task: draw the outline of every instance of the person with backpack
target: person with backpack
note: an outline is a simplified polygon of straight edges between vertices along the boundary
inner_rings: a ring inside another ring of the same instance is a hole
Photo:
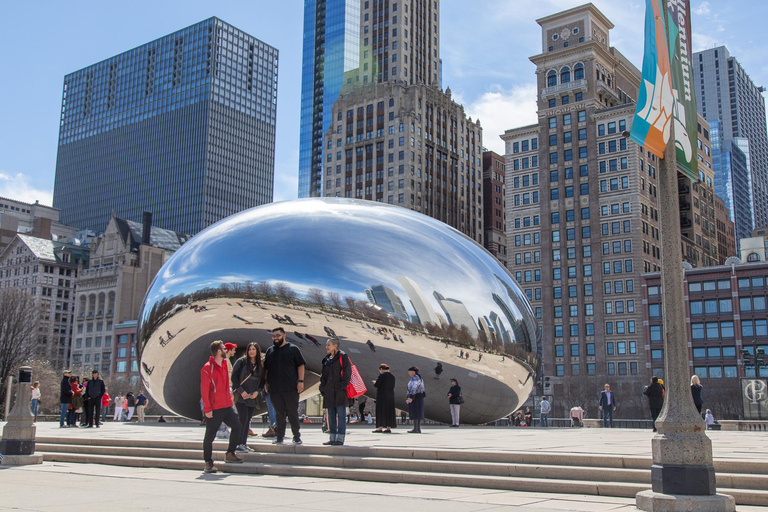
[[[346,390],[351,377],[351,364],[348,356],[343,352],[339,350],[339,341],[335,339],[328,339],[326,343],[327,354],[322,362],[322,369],[319,389],[323,399],[323,406],[327,411],[330,439],[323,445],[340,446],[344,444],[346,428],[346,412],[348,399]]]

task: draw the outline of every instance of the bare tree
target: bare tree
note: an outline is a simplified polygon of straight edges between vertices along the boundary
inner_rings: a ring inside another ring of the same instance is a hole
[[[255,285],[252,280],[248,280],[244,282],[243,286],[243,290],[246,296],[246,297],[251,298],[255,298],[254,297],[256,293],[256,289]]]
[[[262,281],[256,284],[256,294],[264,299],[268,300],[274,297],[274,289],[271,284],[265,281]]]
[[[280,300],[287,303],[294,302],[297,296],[296,292],[285,283],[279,281],[275,286],[275,293]]]
[[[30,357],[33,351],[34,343],[34,337],[37,333],[38,324],[41,313],[41,309],[31,295],[24,291],[13,289],[5,289],[0,292],[0,382],[5,383],[12,370]]]
[[[350,313],[351,314],[355,314],[357,313],[357,309],[356,302],[354,298],[349,296],[344,298],[344,300]]]
[[[60,384],[62,377],[61,373],[57,372],[50,361],[43,359],[27,359],[13,369],[13,373],[16,374],[21,366],[27,366],[31,367],[32,375],[32,382],[39,381],[40,385],[41,394],[39,414],[51,414],[60,412],[59,402]]]
[[[343,303],[340,294],[335,292],[327,292],[328,300],[335,309],[340,310],[343,308]]]
[[[325,294],[323,290],[319,288],[309,288],[307,295],[307,299],[311,302],[316,304],[319,308],[324,308],[325,304]]]

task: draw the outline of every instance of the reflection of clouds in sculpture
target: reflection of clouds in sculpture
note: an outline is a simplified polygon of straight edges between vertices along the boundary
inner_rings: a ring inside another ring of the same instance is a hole
[[[154,371],[142,374],[159,402],[187,411],[177,397],[162,398],[177,389],[194,389],[196,376],[185,365],[196,365],[214,336],[243,346],[248,340],[261,342],[267,328],[284,321],[286,330],[312,336],[323,346],[330,328],[340,336],[343,348],[350,351],[366,381],[375,378],[379,362],[430,367],[440,358],[445,368],[476,392],[468,417],[480,423],[497,417],[526,398],[532,384],[517,386],[538,363],[525,351],[536,341],[519,339],[536,334],[530,328],[520,329],[520,325],[535,326],[532,311],[510,274],[483,248],[446,224],[406,209],[362,201],[325,198],[274,203],[244,212],[219,222],[195,236],[168,261],[149,290],[140,318],[141,359]],[[506,364],[490,355],[481,362],[457,359],[459,347],[507,352]],[[309,372],[319,372],[313,353],[317,346],[305,340]],[[164,333],[166,328],[178,336],[161,348],[157,343],[158,333]],[[428,417],[441,418],[443,405],[436,399],[428,408]],[[377,349],[375,356],[364,342],[371,338]],[[429,322],[430,335],[425,335],[425,323]],[[176,309],[191,302],[192,308]],[[374,288],[381,304],[375,304]],[[495,335],[489,337],[486,322]],[[264,336],[265,348],[272,340]]]

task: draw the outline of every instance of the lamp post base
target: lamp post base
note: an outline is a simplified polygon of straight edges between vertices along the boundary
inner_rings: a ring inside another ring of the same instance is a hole
[[[649,490],[640,492],[636,496],[636,505],[638,509],[648,512],[731,512],[735,511],[735,499],[730,496],[719,494],[701,496],[665,494]]]

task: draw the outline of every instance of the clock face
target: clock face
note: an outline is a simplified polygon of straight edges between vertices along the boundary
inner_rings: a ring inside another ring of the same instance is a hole
[[[567,28],[564,28],[561,32],[560,37],[563,39],[568,39],[571,34],[571,30]]]

